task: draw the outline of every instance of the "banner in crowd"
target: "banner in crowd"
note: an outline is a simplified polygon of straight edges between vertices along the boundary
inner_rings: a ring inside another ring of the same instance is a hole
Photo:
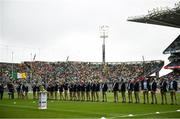
[[[10,73],[12,78],[16,80],[19,79],[26,79],[27,77],[26,73],[19,73],[15,71],[12,73]]]
[[[26,79],[26,73],[17,73],[17,78],[20,79]]]
[[[13,71],[13,73],[11,73],[11,76],[12,78],[17,80],[18,79],[17,76],[17,72]]]

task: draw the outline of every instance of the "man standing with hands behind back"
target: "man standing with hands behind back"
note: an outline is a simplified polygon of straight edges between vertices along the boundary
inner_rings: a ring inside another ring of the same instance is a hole
[[[118,81],[115,79],[113,84],[113,88],[114,98],[114,102],[117,103],[118,101],[118,97],[119,85]]]
[[[3,98],[4,88],[4,84],[0,82],[0,100],[4,99]]]

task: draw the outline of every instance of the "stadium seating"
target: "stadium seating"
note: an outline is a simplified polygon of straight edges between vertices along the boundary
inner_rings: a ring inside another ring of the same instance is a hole
[[[32,79],[41,80],[46,80],[46,81],[59,79],[72,80],[88,80],[101,79],[105,76],[109,81],[113,80],[115,78],[120,80],[121,79],[129,80],[145,76],[148,76],[160,70],[164,64],[164,61],[147,61],[141,62],[143,61],[137,62],[112,62],[106,63],[104,66],[102,63],[98,62],[74,62],[76,61],[68,62],[48,62],[37,61],[33,62],[24,62],[19,64],[15,63],[14,64],[10,63],[0,63],[1,69],[1,76],[2,80],[6,81],[11,80],[16,78],[18,79],[17,75],[16,77],[17,72],[24,73],[26,74],[26,79],[24,80],[30,81],[31,77]]]

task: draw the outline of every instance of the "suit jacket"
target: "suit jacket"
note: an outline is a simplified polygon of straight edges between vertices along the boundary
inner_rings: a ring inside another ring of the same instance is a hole
[[[136,82],[134,85],[134,91],[140,91],[139,84],[139,82]]]
[[[97,83],[95,88],[97,88],[94,90],[99,91],[100,91],[100,85],[101,84]]]
[[[133,91],[134,89],[134,85],[131,81],[129,84],[128,82],[127,90],[129,91]]]
[[[154,80],[154,82],[152,82],[151,87],[151,91],[156,91],[157,89],[157,84]]]
[[[116,81],[113,85],[113,91],[119,91],[119,85]]]
[[[86,88],[86,92],[89,92],[91,90],[91,86],[90,83],[87,83],[85,87]]]
[[[61,83],[59,86],[59,92],[63,92],[63,85]]]
[[[174,80],[174,81],[170,81],[169,85],[169,89],[172,90],[173,90],[177,91],[177,87],[178,87],[177,81]],[[170,87],[171,83],[172,82],[173,82],[173,89],[171,89],[171,85]]]
[[[91,88],[92,91],[96,91],[96,84],[94,83],[92,83]]]
[[[109,89],[108,88],[107,83],[104,83],[102,87],[102,91],[105,92]]]
[[[121,90],[122,92],[126,91],[126,85],[124,81],[121,85]]]
[[[160,88],[161,90],[161,92],[167,92],[167,83],[168,82],[165,81],[161,82]]]
[[[177,81],[173,81],[173,87],[175,91],[177,91],[178,85]]]

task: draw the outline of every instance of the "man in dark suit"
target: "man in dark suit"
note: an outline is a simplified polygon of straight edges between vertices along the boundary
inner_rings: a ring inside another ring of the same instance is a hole
[[[17,87],[16,87],[18,99],[22,98],[21,97],[20,93],[21,89],[21,83],[19,82],[17,82]],[[33,99],[37,98],[36,97],[36,92],[35,94],[36,91],[34,91],[34,86],[33,89]],[[35,89],[36,90],[36,86]],[[35,83],[34,82],[34,84],[35,84]]]
[[[133,103],[132,93],[134,89],[134,87],[133,80],[129,80],[127,88],[128,92],[128,95],[129,103]]]
[[[69,83],[69,93],[70,101],[74,100],[73,99],[73,82],[71,80]]]
[[[138,79],[134,81],[134,89],[135,101],[136,103],[140,103],[139,90],[140,92],[139,80]]]
[[[176,80],[172,77],[171,76],[169,84],[169,88],[171,100],[171,105],[173,105],[174,103],[174,98],[175,100],[175,104],[178,104],[177,103],[176,95],[177,87],[178,85]]]
[[[114,80],[113,86],[114,100],[115,103],[118,102],[118,94],[119,88],[119,84],[117,80]]]
[[[83,80],[79,83],[82,83],[80,84],[81,90],[81,101],[85,101],[85,82]]]
[[[141,81],[141,87],[143,92],[144,104],[146,103],[146,99],[147,99],[147,103],[149,103],[149,86],[150,88],[149,83],[149,79],[147,78],[143,78],[145,79]]]
[[[7,85],[8,91],[9,89],[8,95],[9,93],[9,99],[14,99],[14,84],[11,82],[10,81]]]
[[[96,94],[96,101],[98,102],[99,101],[99,97],[100,87],[99,79],[98,81],[97,79],[96,84],[95,90]]]
[[[96,100],[95,97],[96,85],[94,80],[92,80],[91,87],[91,96],[92,102]]]
[[[3,98],[4,88],[4,84],[2,83],[0,83],[0,97],[1,101]]]
[[[86,101],[90,101],[90,94],[91,86],[89,81],[87,81],[85,85],[86,93]]]
[[[28,93],[29,89],[27,81],[25,84],[25,96],[24,94],[25,99],[28,99]]]
[[[50,99],[54,99],[54,96],[55,86],[53,81],[51,81],[50,84]]]
[[[33,99],[36,99],[36,85],[35,81],[32,85],[33,95]],[[17,90],[18,94],[18,99],[19,97],[20,87],[18,86]],[[48,100],[49,98],[49,88],[47,89],[48,93]]]
[[[103,81],[102,86],[102,98],[103,98],[102,102],[105,102],[103,101],[107,102],[107,96],[106,91],[107,93],[108,87],[106,81]]]
[[[63,85],[62,80],[59,84],[59,88],[60,100],[64,100],[63,91]]]
[[[50,86],[50,82],[48,82],[47,85],[47,99],[50,99],[50,93],[51,87]],[[35,94],[34,92],[36,92],[36,87],[33,87],[33,94],[33,99],[35,99],[34,96],[36,93]]]
[[[155,79],[153,78],[151,78],[150,88],[151,92],[151,96],[152,100],[151,104],[154,104],[154,101],[156,105],[157,103],[156,91],[157,89],[157,83]]]
[[[58,98],[57,94],[58,95],[59,82],[57,81],[55,81],[54,92],[55,90],[55,100],[59,99]]]
[[[64,82],[63,88],[64,90],[64,100],[67,101],[68,99],[68,86],[69,86],[68,82]]]
[[[164,98],[165,100],[166,105],[167,103],[167,99],[166,95],[167,91],[167,85],[168,85],[166,81],[167,80],[162,78],[160,79],[161,81],[160,85],[160,89],[162,101],[161,105],[162,104],[164,104]]]
[[[121,91],[120,89],[122,96],[122,103],[125,103],[126,102],[126,98],[125,94],[126,90],[126,84],[124,80],[122,78],[121,83]]]

